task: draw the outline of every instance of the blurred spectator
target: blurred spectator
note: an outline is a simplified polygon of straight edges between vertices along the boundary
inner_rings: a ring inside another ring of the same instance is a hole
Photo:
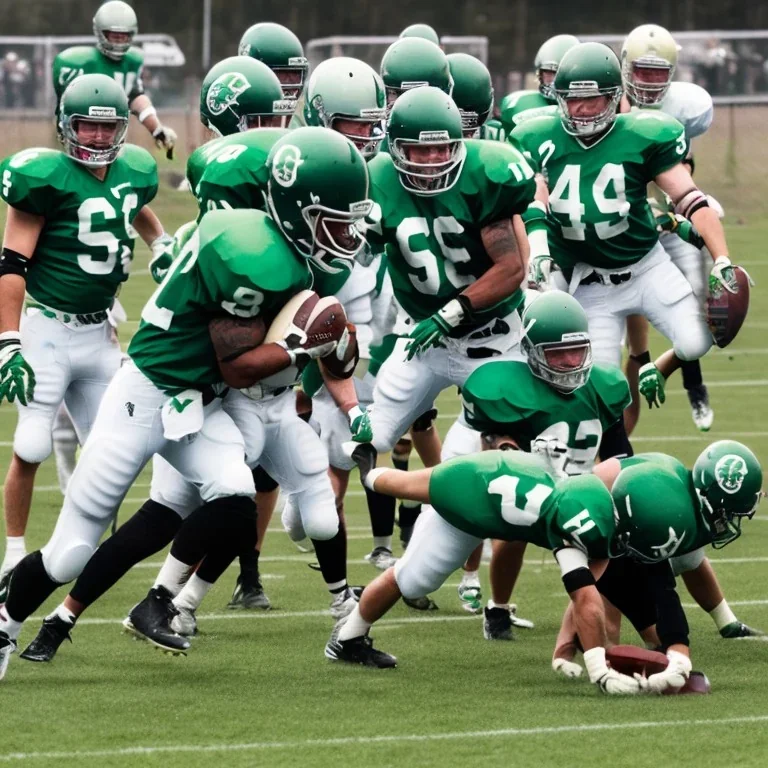
[[[31,106],[33,96],[32,89],[24,87],[30,82],[31,70],[29,62],[25,59],[21,59],[15,51],[7,51],[0,64],[0,80],[2,80],[5,108]]]

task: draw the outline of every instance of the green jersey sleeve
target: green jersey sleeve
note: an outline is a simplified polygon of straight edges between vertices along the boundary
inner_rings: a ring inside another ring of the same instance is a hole
[[[55,178],[60,171],[61,153],[56,151],[43,148],[34,148],[21,151],[4,159],[0,167],[0,194],[7,204],[23,212],[44,217],[48,215],[56,201],[56,191]]]
[[[531,397],[530,386],[531,378],[527,363],[518,361],[510,362],[493,362],[479,367],[471,374],[462,387],[461,392],[464,416],[469,426],[478,431],[499,432],[515,437],[516,425],[541,407]]]
[[[649,181],[653,180],[656,176],[680,163],[687,155],[689,148],[689,143],[685,135],[685,130],[682,124],[676,119],[657,110],[637,110],[632,112],[632,128],[640,138],[645,140],[646,144],[643,154]]]
[[[125,144],[119,156],[124,159],[132,179],[132,189],[137,195],[139,199],[139,207],[149,204],[156,197],[159,185],[156,159],[148,151],[136,145]]]
[[[623,415],[624,410],[631,404],[632,400],[628,382],[622,371],[618,367],[599,363],[594,364],[590,373],[589,383],[595,392],[599,410],[599,416],[604,430],[616,423]]]
[[[136,98],[145,93],[143,79],[144,53],[140,47],[132,46],[123,58],[122,67],[125,74],[123,84],[125,89],[129,104]]]

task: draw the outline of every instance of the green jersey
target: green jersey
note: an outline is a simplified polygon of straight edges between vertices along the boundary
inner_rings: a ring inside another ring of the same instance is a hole
[[[504,97],[500,106],[500,122],[508,137],[518,125],[532,118],[556,112],[558,106],[547,99],[537,90],[524,90],[511,93]]]
[[[129,104],[138,96],[144,93],[142,74],[144,55],[140,48],[131,47],[120,60],[113,60],[104,55],[94,46],[78,46],[65,49],[56,56],[53,63],[53,83],[57,102],[56,113],[58,117],[58,108],[63,92],[72,80],[84,74],[103,74],[113,78],[122,86],[125,91]]]
[[[213,140],[198,148],[190,157],[187,164],[187,178],[199,204],[199,219],[206,211],[224,208],[240,209],[245,208],[265,210],[264,192],[267,184],[266,160],[274,143],[287,133],[287,129],[265,128],[254,129]]]
[[[594,143],[587,145],[565,131],[558,115],[544,116],[525,121],[511,134],[547,178],[552,224],[549,229],[549,244],[551,255],[568,277],[576,263],[582,263],[599,268],[614,269],[632,265],[645,256],[658,243],[658,232],[647,201],[647,184],[657,176],[681,162],[689,150],[684,130],[678,121],[658,111],[642,110],[619,115],[605,134]]]
[[[36,245],[27,276],[27,292],[37,302],[67,313],[90,314],[110,308],[121,283],[128,278],[137,233],[132,224],[140,210],[155,197],[158,185],[156,162],[148,152],[128,143],[107,170],[104,180],[100,181],[88,168],[62,152],[44,148],[26,149],[0,162],[0,196],[11,206],[26,213],[44,217],[45,224]]]
[[[457,183],[450,189],[433,196],[413,195],[404,188],[389,154],[381,152],[368,163],[371,182],[371,194],[381,220],[366,234],[375,251],[386,246],[389,270],[396,299],[411,318],[419,322],[436,312],[489,269],[493,265],[482,243],[481,230],[488,225],[524,212],[534,196],[535,187],[533,171],[521,153],[510,145],[480,140],[466,140],[466,159]],[[496,317],[502,317],[514,310],[522,300],[522,291],[518,291],[495,307],[475,313],[473,324],[461,325],[451,334],[460,336]]]
[[[479,138],[486,140],[505,142],[507,137],[504,129],[500,120],[496,118],[489,118],[480,128]]]
[[[139,369],[157,386],[172,396],[188,388],[201,388],[222,382],[208,327],[210,319],[230,315],[242,318],[264,317],[267,326],[290,298],[311,285],[311,275],[306,260],[296,254],[277,226],[264,212],[252,210],[226,210],[207,213],[177,257],[165,278],[143,309],[139,328],[127,351]]]
[[[465,419],[470,426],[478,431],[510,436],[516,441],[520,449],[527,452],[535,438],[556,438],[569,447],[568,453],[562,457],[562,471],[570,476],[592,472],[597,457],[603,432],[622,418],[624,409],[632,402],[627,381],[620,369],[608,365],[594,364],[586,383],[570,394],[561,393],[534,375],[525,361],[489,362],[474,371],[461,388]]]
[[[606,505],[606,487],[594,476],[564,480],[558,483],[541,466],[535,457],[523,453],[506,451],[484,451],[480,453],[449,460],[434,468],[430,477],[429,490],[430,502],[439,515],[455,527],[473,536],[511,541],[525,541],[546,549],[556,550],[566,546],[575,546],[596,560],[607,557],[614,524],[610,499]]]
[[[713,537],[701,513],[701,503],[694,486],[692,472],[685,467],[682,463],[673,457],[662,453],[642,453],[620,460],[621,469],[644,464],[651,464],[668,471],[677,476],[682,483],[681,493],[685,493],[687,499],[695,510],[696,527],[695,534],[675,552],[675,556],[681,556],[712,543]]]

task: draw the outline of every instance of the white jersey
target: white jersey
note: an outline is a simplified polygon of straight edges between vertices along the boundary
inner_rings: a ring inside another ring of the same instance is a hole
[[[675,118],[684,125],[686,138],[690,139],[704,134],[709,128],[712,122],[714,108],[711,96],[705,89],[693,83],[685,82],[672,82],[660,106],[661,111]]]

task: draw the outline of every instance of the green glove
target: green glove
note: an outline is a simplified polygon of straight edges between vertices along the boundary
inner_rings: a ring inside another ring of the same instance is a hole
[[[718,256],[713,265],[709,278],[709,284],[710,292],[713,293],[718,290],[719,284],[729,292],[734,294],[738,292],[738,284],[735,277],[733,265],[727,256]]]
[[[406,360],[410,360],[418,354],[431,347],[439,345],[441,339],[462,322],[466,314],[464,307],[459,299],[452,299],[445,306],[428,318],[419,322],[409,336],[411,340],[406,348]]]
[[[657,408],[665,402],[665,380],[664,378],[654,363],[647,363],[640,368],[639,373],[638,387],[640,394],[644,396],[651,409],[655,404]]]
[[[153,255],[149,263],[149,271],[154,281],[159,284],[165,277],[174,259],[175,239],[166,233],[163,233],[152,242],[150,246]]]
[[[349,411],[347,415],[350,422],[350,429],[353,441],[359,443],[370,443],[373,438],[373,433],[369,414],[366,409],[356,405]]]
[[[26,406],[33,399],[35,384],[34,372],[21,354],[20,334],[16,332],[7,332],[0,334],[0,403],[4,398],[11,404],[18,398],[20,404]]]
[[[529,267],[529,280],[542,288],[548,289],[551,271],[554,262],[551,256],[547,255],[537,255],[530,260]]]

